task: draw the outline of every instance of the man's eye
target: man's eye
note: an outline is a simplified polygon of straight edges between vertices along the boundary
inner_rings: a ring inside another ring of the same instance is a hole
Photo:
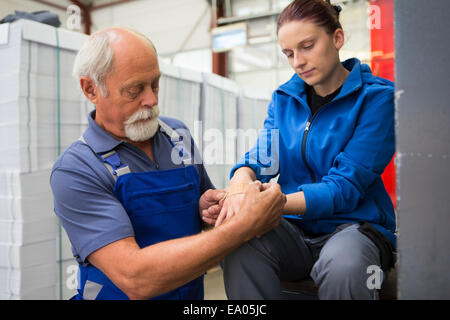
[[[308,50],[312,49],[314,45],[312,44],[308,45],[307,45],[303,47],[303,49]]]
[[[141,88],[139,87],[133,87],[129,89],[128,92],[135,94],[139,93],[141,90]]]
[[[137,87],[132,87],[127,90],[128,95],[133,98],[135,98],[141,93],[142,89],[140,86],[135,86]]]

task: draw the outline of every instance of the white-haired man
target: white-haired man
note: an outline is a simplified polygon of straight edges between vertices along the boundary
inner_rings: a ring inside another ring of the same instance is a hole
[[[187,129],[181,121],[158,116],[158,93],[160,73],[156,51],[150,41],[138,33],[126,29],[110,28],[98,32],[91,36],[77,56],[74,71],[86,96],[96,107],[89,117],[89,126],[80,139],[72,144],[56,161],[51,176],[51,184],[55,201],[55,211],[70,238],[73,253],[79,264],[79,282],[77,299],[146,299],[150,298],[175,299],[203,299],[203,273],[244,242],[275,227],[281,218],[281,210],[286,200],[278,185],[254,183],[247,189],[239,215],[219,227],[201,233],[201,219],[208,224],[214,224],[220,209],[219,201],[224,197],[224,191],[214,189],[202,164],[189,165],[184,155],[192,151],[180,139],[177,129]],[[181,153],[182,161],[173,161],[173,148]]]

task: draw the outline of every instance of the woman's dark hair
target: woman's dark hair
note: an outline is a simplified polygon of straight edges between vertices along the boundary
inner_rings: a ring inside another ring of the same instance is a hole
[[[342,27],[339,21],[339,12],[341,11],[341,7],[337,5],[331,5],[329,0],[295,0],[284,9],[278,17],[277,26],[277,33],[283,24],[287,22],[305,20],[303,19],[308,19],[325,28],[328,33],[332,34],[337,29]]]

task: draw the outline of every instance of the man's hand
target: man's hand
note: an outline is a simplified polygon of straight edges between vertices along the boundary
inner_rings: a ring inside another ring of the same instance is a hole
[[[216,227],[230,219],[239,212],[244,196],[244,192],[239,194],[236,194],[226,197],[219,215],[215,223],[215,227]],[[265,183],[261,184],[258,180],[257,185],[261,187],[261,191],[267,190],[267,189],[276,185],[278,186],[278,184],[269,183]]]
[[[233,217],[237,212],[238,214],[241,204],[241,203],[244,197],[244,193],[240,193],[242,194],[236,194],[229,196],[228,195],[223,203],[223,207],[221,209],[220,213],[215,222],[215,227],[219,226],[219,225]]]
[[[286,202],[286,197],[281,191],[280,186],[276,183],[266,183],[262,184],[258,181],[249,184],[249,186],[243,197],[239,211],[232,220],[236,220],[241,225],[247,229],[248,239],[265,234],[277,226],[283,214],[282,210]]]
[[[204,222],[210,225],[214,225],[219,214],[222,208],[222,203],[218,203],[225,197],[226,192],[223,190],[217,190],[209,189],[202,195],[199,201],[199,212],[201,217]]]

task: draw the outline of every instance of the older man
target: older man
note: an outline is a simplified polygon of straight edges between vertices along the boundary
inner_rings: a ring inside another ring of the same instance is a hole
[[[79,285],[77,299],[146,299],[154,297],[165,299],[203,299],[203,272],[216,264],[235,248],[254,237],[270,230],[278,224],[285,199],[278,185],[253,184],[246,192],[240,214],[221,226],[201,233],[201,216],[206,223],[213,224],[221,207],[218,203],[224,195],[224,191],[214,190],[202,164],[190,165],[185,156],[190,150],[180,138],[177,129],[186,129],[183,123],[174,119],[158,116],[158,93],[160,73],[156,51],[148,39],[130,30],[113,28],[97,32],[89,38],[78,54],[74,68],[84,94],[97,107],[89,116],[89,126],[80,139],[72,144],[57,160],[52,171],[51,184],[55,201],[55,211],[70,238],[73,253],[79,264]],[[182,153],[181,161],[174,160],[173,155]]]

